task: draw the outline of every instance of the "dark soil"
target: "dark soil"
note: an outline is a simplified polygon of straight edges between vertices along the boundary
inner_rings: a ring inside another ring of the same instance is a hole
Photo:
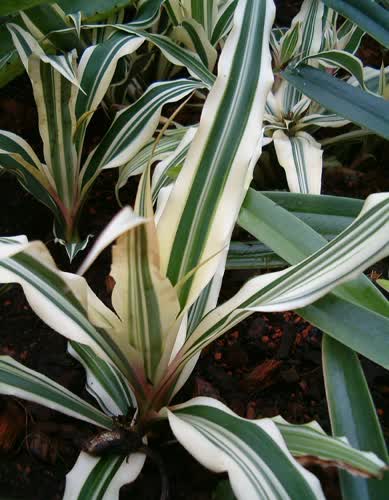
[[[321,332],[305,322],[293,312],[272,314],[255,314],[222,337],[204,351],[194,372],[183,390],[178,394],[177,401],[201,395],[213,397],[225,403],[238,414],[249,419],[281,415],[290,422],[301,423],[317,420],[326,431],[330,431],[321,364]],[[66,473],[72,468],[84,439],[96,431],[92,426],[38,405],[10,397],[0,397],[0,498],[32,500],[56,500],[62,498]],[[81,366],[66,353],[66,340],[43,324],[31,311],[19,286],[10,286],[0,294],[0,319],[2,326],[0,341],[0,354],[9,355],[27,366],[44,374],[94,404],[84,387],[85,375]],[[370,137],[368,141],[333,150],[340,166],[325,170],[323,193],[365,198],[371,192],[389,190],[389,180],[384,168],[389,143]],[[74,272],[80,259],[69,265],[63,249],[52,241],[52,222],[48,211],[23,190],[14,178],[3,174],[0,183],[0,196],[3,208],[0,218],[0,235],[27,234],[30,240],[39,239],[46,243],[61,268]],[[167,428],[160,428],[151,443],[164,460],[169,480],[170,499],[208,500],[222,476],[212,474],[198,464],[177,444]],[[0,128],[15,132],[30,140],[39,154],[40,143],[37,131],[36,115],[27,78],[20,78],[0,93]],[[97,234],[118,210],[113,193],[116,173],[109,171],[102,174],[94,187],[81,222],[82,234]],[[381,368],[364,359],[365,371],[385,434],[389,434],[389,375]],[[146,465],[136,482],[122,488],[120,499],[140,498],[154,500],[160,497],[160,476],[156,465],[148,459]],[[108,300],[105,278],[109,270],[110,252],[104,252],[87,274],[88,281],[103,300]],[[333,500],[340,498],[336,469],[321,469],[316,466],[311,469],[321,479],[327,498]],[[226,272],[223,289],[223,300],[254,273]],[[266,173],[256,177],[258,187],[283,189],[281,169],[279,175],[266,177]],[[278,12],[280,23],[287,23],[298,8],[300,1],[292,1]],[[132,181],[123,191],[124,199],[132,200],[136,182]],[[93,130],[90,145],[102,131],[97,125]],[[383,269],[377,266],[378,271],[371,273],[375,279]]]

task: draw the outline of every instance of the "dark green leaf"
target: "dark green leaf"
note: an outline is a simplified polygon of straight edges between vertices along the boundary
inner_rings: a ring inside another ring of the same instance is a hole
[[[370,130],[389,140],[389,103],[382,98],[366,92],[320,70],[306,65],[300,65],[297,67],[288,69],[282,73],[283,77],[291,84],[297,88],[307,96],[316,101],[329,110],[336,113],[357,124]]]
[[[346,436],[349,440],[351,445],[362,450],[375,452],[382,460],[389,461],[385,443],[375,409],[358,357],[354,352],[327,335],[323,342],[323,363],[327,396],[333,433],[338,436]],[[385,498],[389,489],[389,478],[388,474],[383,481],[362,478],[354,476],[344,471],[340,471],[340,480],[343,498],[357,500],[369,500]]]
[[[324,4],[333,9],[352,21],[378,41],[385,46],[389,48],[389,14],[388,10],[380,6],[377,2],[370,0],[323,0]]]
[[[12,14],[21,10],[24,10],[34,6],[39,5],[45,3],[51,3],[55,0],[2,0],[0,7],[0,15],[5,15]]]

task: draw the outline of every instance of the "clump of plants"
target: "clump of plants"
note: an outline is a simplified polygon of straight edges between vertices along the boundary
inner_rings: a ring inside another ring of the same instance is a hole
[[[314,140],[296,130],[313,118],[313,109],[321,109],[310,126],[326,120],[354,122],[384,137],[389,137],[388,104],[384,99],[385,68],[377,74],[380,92],[368,91],[363,66],[353,54],[366,27],[373,36],[372,11],[362,1],[359,16],[350,15],[339,30],[335,8],[348,17],[347,2],[305,0],[289,31],[272,31],[275,10],[272,0],[139,2],[137,18],[128,22],[78,25],[80,31],[109,29],[106,39],[84,50],[77,69],[73,54],[47,55],[31,35],[16,25],[8,26],[33,84],[39,113],[46,165],[41,163],[24,140],[2,131],[0,160],[4,168],[22,172],[22,183],[42,202],[48,199],[66,234],[75,234],[61,207],[65,206],[55,179],[53,158],[58,158],[58,179],[69,174],[69,210],[76,215],[91,184],[101,169],[119,167],[118,190],[134,173],[141,174],[134,207],[123,207],[98,237],[76,274],[60,271],[44,244],[21,236],[0,238],[0,282],[20,284],[32,309],[45,323],[69,340],[68,352],[85,367],[88,390],[97,402],[95,407],[50,379],[7,356],[0,357],[0,392],[33,401],[97,426],[95,434],[84,446],[66,481],[64,499],[117,498],[122,485],[137,479],[147,457],[160,461],[149,445],[151,432],[166,420],[177,441],[203,465],[214,472],[226,472],[234,495],[240,499],[289,498],[325,498],[319,480],[296,459],[313,456],[318,463],[342,467],[341,482],[343,498],[354,498],[363,490],[369,498],[380,498],[388,482],[384,475],[388,461],[384,439],[358,357],[359,353],[387,368],[388,300],[362,272],[389,254],[389,193],[375,193],[362,202],[341,198],[311,195],[311,189],[292,189],[298,193],[261,192],[248,188],[272,120],[272,141],[286,141],[293,154],[295,174],[300,180],[317,174],[307,153]],[[219,401],[204,396],[176,405],[173,400],[191,374],[203,349],[252,313],[293,310],[323,331],[323,366],[333,435],[327,435],[316,422],[293,426],[280,417],[249,420],[240,417]],[[232,259],[243,267],[252,267],[242,246],[231,246],[231,235],[237,223],[256,238],[263,251],[282,259],[280,269],[253,277],[229,300],[220,304],[223,273]],[[126,89],[126,107],[117,114],[107,134],[79,168],[86,123],[105,96],[120,58],[127,60]],[[112,242],[111,280],[113,284],[110,308],[99,299],[82,275]],[[172,116],[156,134],[163,104],[182,100],[194,92],[202,104],[200,123],[184,128]],[[268,117],[276,84],[294,95],[293,115],[280,110],[279,122]],[[141,77],[134,69],[138,59],[144,60],[145,55],[156,59],[156,73],[167,80],[150,82],[153,71],[144,76],[145,91],[137,97]],[[333,66],[349,69],[360,85],[337,77]],[[385,31],[384,14],[379,39],[386,44]],[[320,44],[314,43],[315,27],[320,27]],[[162,489],[165,496],[169,493],[162,471]],[[375,3],[374,14],[387,11]],[[274,67],[274,54],[279,54],[280,64]],[[343,52],[353,41],[353,51]],[[328,104],[331,94],[336,104]]]

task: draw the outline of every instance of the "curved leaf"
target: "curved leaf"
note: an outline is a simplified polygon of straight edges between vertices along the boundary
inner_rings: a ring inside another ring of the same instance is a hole
[[[97,356],[92,349],[85,345],[75,342],[69,342],[68,347],[68,352],[82,364],[86,371],[87,377],[86,389],[97,401],[106,414],[114,416],[121,415],[127,415],[129,408],[137,408],[137,403],[134,395],[126,380],[118,370]]]
[[[282,130],[276,130],[273,134],[274,145],[278,161],[285,171],[289,188],[291,192],[307,194],[320,194],[321,188],[322,162],[322,150],[320,144],[311,136],[304,132],[298,132],[292,137],[287,136]]]
[[[324,4],[338,12],[345,17],[351,20],[366,32],[386,47],[389,48],[389,13],[384,7],[380,6],[377,2],[368,0],[323,0]]]
[[[0,356],[0,393],[19,397],[45,406],[65,414],[107,429],[111,429],[113,424],[112,419],[62,386],[36,371],[29,369],[8,356]]]
[[[373,131],[384,138],[389,139],[389,122],[387,118],[389,113],[389,103],[382,98],[371,94],[353,86],[318,69],[304,65],[300,65],[294,68],[289,68],[282,73],[283,77],[292,85],[309,97],[320,103],[324,107],[363,127]]]
[[[90,154],[83,168],[82,175],[83,186],[90,182],[101,169],[117,167],[127,162],[143,147],[152,136],[157,126],[163,105],[169,102],[176,102],[195,90],[203,87],[202,83],[192,80],[181,79],[173,81],[153,83],[148,89],[143,96],[132,105],[117,114],[113,123],[97,147]]]
[[[228,243],[234,223],[251,175],[250,161],[257,152],[258,134],[262,121],[266,97],[272,81],[268,40],[274,13],[273,3],[269,0],[262,2],[240,1],[235,12],[234,26],[225,44],[219,61],[218,76],[205,103],[198,130],[189,150],[188,156],[171,192],[168,202],[158,223],[162,265],[172,283],[177,285],[188,273],[194,272],[179,289],[181,307],[188,306],[194,301],[213,276],[218,266],[222,250]]]
[[[254,420],[246,420],[237,416],[223,404],[211,398],[196,398],[186,403],[167,410],[170,426],[178,441],[204,466],[216,472],[228,472],[232,488],[238,499],[247,500],[263,498],[282,499],[324,499],[319,481],[309,472],[304,469],[292,458],[275,424],[268,419]]]
[[[381,478],[387,465],[373,453],[359,450],[352,447],[346,438],[342,437],[334,437],[328,436],[316,422],[312,422],[302,425],[294,425],[289,423],[281,417],[275,417],[273,420],[276,424],[282,435],[292,455],[296,457],[306,457],[308,463],[311,458],[315,464],[315,457],[318,458],[318,463],[338,466],[358,475],[373,476]]]
[[[63,500],[113,500],[119,498],[119,491],[122,486],[135,480],[142,470],[146,456],[140,453],[136,453],[132,454],[128,457],[114,455],[114,454],[102,457],[93,457],[82,451],[76,463],[66,477],[66,485]]]
[[[371,450],[388,463],[389,459],[385,442],[370,393],[357,355],[345,346],[326,335],[323,340],[323,369],[332,430],[334,434],[345,435],[353,446],[363,450]],[[389,487],[389,475],[382,481],[358,478],[342,471],[340,475],[340,481],[343,497],[359,500],[371,500],[385,497]]]

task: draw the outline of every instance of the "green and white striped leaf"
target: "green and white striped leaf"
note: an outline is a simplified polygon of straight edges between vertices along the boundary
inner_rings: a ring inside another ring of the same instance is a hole
[[[337,435],[343,435],[347,437],[351,445],[362,450],[371,450],[388,464],[389,458],[384,438],[376,412],[359,359],[355,352],[328,336],[324,336],[322,349],[324,379],[331,422],[332,432]],[[348,472],[340,471],[340,482],[343,498],[352,498],[358,500],[369,500],[385,498],[389,484],[389,477],[386,473],[384,480],[365,479],[352,476]]]
[[[382,98],[371,94],[353,86],[330,75],[325,72],[309,66],[300,65],[296,68],[288,69],[282,73],[283,77],[292,85],[300,89],[304,94],[318,102],[327,109],[334,112],[359,125],[375,132],[385,138],[389,139],[389,122],[387,118],[389,111],[389,103]]]
[[[278,161],[285,171],[289,188],[291,192],[307,194],[320,194],[321,188],[322,162],[322,156],[323,152],[319,143],[310,135],[304,132],[298,132],[293,136],[289,137],[281,130],[276,130],[273,134],[274,145]]]
[[[267,93],[272,82],[272,76],[268,40],[275,9],[271,1],[257,3],[242,0],[236,8],[233,28],[224,46],[219,62],[217,79],[205,103],[199,127],[183,167],[175,183],[167,204],[158,223],[158,233],[160,241],[162,268],[174,286],[191,272],[194,272],[179,289],[181,307],[190,305],[215,274],[223,248],[227,245],[252,172],[249,167],[250,161],[257,152],[258,132],[261,126]]]
[[[131,346],[135,348],[142,356],[145,373],[150,380],[154,380],[156,370],[164,349],[167,335],[174,333],[174,327],[180,308],[176,292],[168,279],[161,273],[157,234],[153,218],[153,212],[148,167],[142,177],[135,205],[135,211],[142,216],[148,217],[145,223],[124,234],[118,238],[112,252],[112,258],[111,275],[115,282],[115,286],[112,294],[112,304],[123,323],[124,335]]]
[[[45,63],[50,65],[66,79],[75,86],[79,87],[79,83],[73,61],[76,56],[72,53],[68,53],[64,55],[46,55],[45,53],[36,40],[26,31],[19,26],[13,23],[7,24],[15,46],[26,70],[28,72],[33,84],[34,84],[33,78],[30,74],[29,63],[29,59],[32,54],[38,57]]]
[[[88,318],[88,299],[96,302],[97,298],[93,298],[93,292],[89,292],[89,288],[83,278],[59,272],[45,246],[40,242],[34,242],[26,246],[21,244],[19,253],[13,242],[3,237],[0,242],[3,257],[0,263],[0,283],[19,283],[22,287],[28,301],[35,313],[48,325],[66,338],[88,345],[101,357],[117,366],[122,372],[136,381],[136,377],[128,362],[125,346],[121,346],[122,352],[115,341],[103,329],[94,326]],[[102,320],[95,311],[91,310],[92,317],[100,325]],[[104,316],[107,308],[102,308]],[[10,250],[7,257],[7,246]]]
[[[287,63],[291,59],[294,57],[296,51],[297,45],[301,35],[301,22],[296,22],[291,28],[291,29],[286,32],[282,38],[280,42],[281,47],[280,56],[280,62],[282,65]]]
[[[188,70],[189,74],[203,82],[208,88],[212,87],[215,80],[214,76],[202,62],[200,58],[196,55],[173,42],[171,39],[163,35],[151,34],[139,31],[137,35],[142,36],[159,48],[165,57],[174,64],[179,66],[183,66]],[[118,26],[118,29],[123,29],[123,26]]]
[[[152,181],[152,190],[153,202],[157,199],[161,189],[162,189],[173,182],[172,172],[176,170],[180,170],[185,160],[192,141],[197,131],[197,128],[192,127],[187,130],[185,135],[172,153],[162,161],[158,163],[154,171]]]
[[[116,198],[119,199],[119,190],[126,184],[128,179],[132,176],[142,174],[149,162],[153,163],[160,160],[163,160],[176,150],[188,129],[185,127],[181,127],[173,130],[168,130],[160,140],[153,138],[127,163],[119,168],[119,174],[117,183],[115,188]]]
[[[366,276],[360,275],[356,280],[337,287],[332,293],[309,306],[299,310],[300,315],[323,331],[383,366],[389,367],[388,351],[389,339],[385,332],[389,330],[389,306],[387,301]],[[265,197],[261,193],[250,190],[243,204],[238,221],[241,226],[258,238],[260,238],[281,257],[294,265],[315,252],[326,244],[326,239],[319,234],[323,225],[322,216],[312,222],[311,216],[301,220],[271,201],[268,197],[278,202],[286,193],[266,193]],[[341,229],[347,224],[347,217],[355,217],[360,200],[346,200],[334,199],[328,203],[334,205],[332,209],[315,204],[314,212],[332,215],[343,211],[346,219],[335,226]],[[302,206],[298,199],[299,195],[288,193],[288,198],[295,197],[295,210]],[[323,230],[330,238],[333,233],[332,224]],[[307,199],[304,205],[308,207],[310,203],[308,195],[304,195]],[[315,230],[306,225],[312,223]],[[287,208],[286,202],[279,201]],[[369,323],[369,329],[364,328]]]
[[[370,91],[382,96],[387,99],[389,98],[387,88],[389,88],[389,66],[385,67],[382,66],[380,69],[369,67],[363,67],[363,75],[366,88]],[[357,86],[359,81],[354,77],[352,77],[347,80],[350,85]]]
[[[298,59],[319,52],[322,41],[324,6],[321,0],[304,0],[299,12],[292,21],[291,28],[293,29],[296,24],[301,25],[301,30],[299,34],[299,41],[295,48],[295,52],[299,55]],[[292,113],[294,108],[302,98],[302,92],[293,86],[287,85],[283,97],[283,110],[285,114]]]
[[[302,117],[300,117],[295,127],[295,130],[298,131],[307,127],[314,126],[324,127],[337,128],[342,127],[349,124],[351,121],[345,119],[341,116],[327,112],[323,113],[318,113],[308,114]]]
[[[179,312],[179,307],[176,294],[170,283],[160,272],[159,265],[158,244],[150,213],[146,213],[147,218],[135,214],[129,207],[125,207],[111,222],[100,235],[80,269],[78,273],[84,273],[103,249],[116,240],[112,253],[111,275],[115,283],[112,295],[112,304],[120,319],[120,324],[114,326],[116,340],[122,345],[127,346],[127,350],[135,351],[137,356],[132,355],[132,365],[142,364],[147,375],[151,380],[163,350],[165,338],[168,333],[174,333],[172,327]],[[150,205],[151,201],[147,201],[141,190],[135,209],[141,214],[140,206],[144,203]]]
[[[68,52],[74,49],[80,52],[84,49],[84,45],[77,34],[73,24],[64,11],[57,3],[52,3],[33,7],[27,10],[20,12],[21,21],[21,25],[26,27],[32,36],[41,43],[43,48],[51,53],[57,49],[63,52]],[[19,19],[15,17],[15,22],[19,24]]]
[[[361,61],[358,57],[341,50],[328,50],[304,57],[300,62],[301,63],[305,62],[308,60],[313,60],[317,59],[321,62],[327,64],[331,67],[341,68],[349,72],[357,81],[364,90],[367,90],[364,81],[364,69]]]
[[[112,302],[115,309],[125,326],[128,342],[142,354],[146,374],[152,381],[163,350],[166,337],[172,327],[179,312],[179,306],[176,294],[168,279],[163,277],[158,267],[157,240],[152,235],[153,228],[140,226],[132,232],[119,238],[113,249],[113,258],[111,274],[115,281],[115,286],[112,296]]]
[[[218,2],[215,0],[168,0],[166,3],[166,7],[170,17],[174,25],[182,24],[188,20],[194,20],[203,27],[208,38],[210,39],[218,11]]]
[[[211,398],[196,398],[186,403],[167,410],[169,423],[176,438],[202,465],[215,472],[227,472],[234,494],[238,499],[247,500],[263,498],[282,499],[325,499],[319,481],[293,459],[274,423],[270,419],[246,420],[237,416],[223,404]]]
[[[76,12],[71,14],[69,14],[68,18],[69,20],[73,25],[77,34],[78,38],[81,38],[82,15],[81,11]]]
[[[92,264],[102,251],[123,234],[131,230],[137,226],[145,223],[145,218],[136,215],[130,207],[124,207],[111,221],[104,229],[95,242],[93,246],[77,271],[78,274],[83,275]]]
[[[43,375],[22,365],[8,356],[0,356],[0,393],[18,397],[40,404],[65,414],[107,429],[112,429],[112,419],[65,388]]]
[[[160,10],[165,0],[145,0],[138,5],[138,10],[135,18],[129,24],[134,27],[141,29],[145,29],[152,26],[158,19],[160,14]]]
[[[204,65],[211,71],[213,70],[217,57],[217,51],[210,43],[204,30],[203,26],[193,19],[185,20],[178,26],[173,30],[172,38],[184,44],[188,48],[199,56]]]
[[[157,127],[163,105],[169,102],[176,102],[195,90],[203,87],[202,83],[193,80],[182,79],[169,82],[161,82],[152,84],[142,97],[132,105],[117,114],[113,123],[99,144],[87,159],[82,172],[83,187],[103,168],[112,168],[125,164],[149,141]]]
[[[86,371],[87,379],[86,388],[89,393],[98,401],[99,405],[107,415],[117,416],[118,415],[127,415],[129,408],[137,408],[137,403],[134,395],[127,381],[123,376],[113,365],[109,364],[95,354],[94,351],[87,346],[76,342],[69,342],[68,347],[68,352],[83,365]]]
[[[103,457],[94,457],[84,452],[81,452],[76,463],[70,472],[66,475],[66,485],[63,500],[113,500],[119,498],[120,488],[125,484],[133,482],[138,476],[142,469],[146,458],[145,454],[137,453],[133,453],[128,457],[111,454]]]
[[[301,28],[301,31],[299,39],[298,49],[301,57],[317,53],[320,48],[322,40],[321,41],[324,10],[324,6],[320,0],[304,0],[299,12],[292,21],[291,28],[294,28],[295,24],[300,24]]]
[[[0,130],[0,166],[16,175],[23,186],[26,189],[50,209],[55,215],[58,220],[61,220],[61,213],[52,195],[53,190],[47,178],[47,173],[32,149],[22,138],[10,132]]]
[[[216,44],[226,36],[227,36],[232,26],[234,13],[239,0],[228,0],[220,10],[212,32],[211,41],[212,45],[216,46]]]
[[[389,12],[377,2],[368,0],[323,0],[324,4],[333,9],[352,21],[387,48],[389,47]]]
[[[317,422],[312,422],[302,425],[294,425],[289,423],[281,417],[272,418],[282,435],[291,454],[296,457],[306,457],[308,464],[311,457],[315,457],[319,459],[318,463],[337,466],[358,475],[365,475],[377,477],[381,477],[386,464],[372,452],[361,451],[352,447],[346,438],[342,437],[332,437],[327,435]]]
[[[197,55],[177,44],[168,37],[167,36],[149,33],[140,29],[133,28],[131,23],[127,25],[123,24],[108,24],[103,27],[111,27],[117,30],[132,34],[146,40],[159,48],[165,57],[171,62],[176,65],[185,67],[191,76],[201,81],[209,88],[213,85],[215,78],[213,74],[208,69]],[[101,28],[101,25],[87,25],[83,28]]]
[[[37,106],[39,122],[39,129],[43,144],[45,162],[57,195],[66,212],[72,213],[78,197],[78,167],[76,150],[73,141],[73,136],[76,125],[74,109],[77,89],[52,66],[33,54],[29,59],[29,73],[33,86],[34,96]],[[75,58],[74,54],[72,63],[75,69]]]
[[[286,270],[259,276],[248,281],[236,295],[207,315],[198,326],[189,339],[184,347],[181,360],[176,361],[178,365],[184,363],[212,341],[254,311],[270,312],[301,308],[314,302],[340,284],[355,277],[368,266],[389,254],[387,237],[389,226],[389,193],[384,193],[369,196],[361,213],[351,226],[308,258]]]
[[[77,136],[77,148],[79,152],[81,151],[86,128],[93,113],[97,108],[104,96],[113,77],[119,59],[126,55],[133,53],[142,45],[143,40],[135,35],[128,35],[117,32],[109,39],[97,45],[89,47],[84,52],[79,64],[79,73],[80,83],[85,93],[79,92],[77,96],[75,111],[78,123]]]

